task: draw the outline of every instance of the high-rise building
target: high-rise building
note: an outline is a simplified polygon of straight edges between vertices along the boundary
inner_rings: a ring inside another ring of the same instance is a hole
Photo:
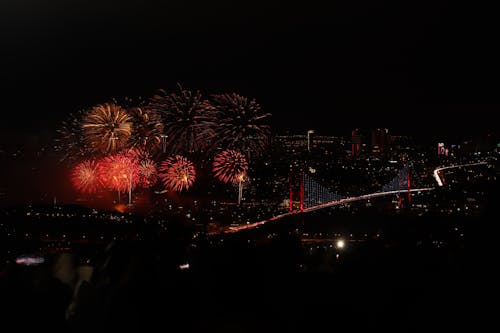
[[[437,154],[440,155],[447,155],[447,150],[444,143],[438,143]]]
[[[371,148],[373,153],[381,153],[385,152],[388,146],[389,142],[389,138],[388,129],[382,129],[379,128],[372,130],[371,143]]]
[[[351,145],[352,143],[351,152],[351,156],[358,156],[361,152],[362,137],[361,133],[359,129],[356,129],[352,131],[351,138]]]

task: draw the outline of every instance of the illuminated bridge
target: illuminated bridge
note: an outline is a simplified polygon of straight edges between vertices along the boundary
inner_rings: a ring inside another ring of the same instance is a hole
[[[294,195],[292,185],[292,181],[290,187],[290,207],[289,212],[261,221],[249,224],[239,226],[231,227],[224,232],[231,233],[247,229],[251,229],[267,223],[281,219],[285,217],[313,211],[335,206],[373,198],[399,194],[408,194],[408,200],[411,200],[411,193],[416,192],[428,191],[435,188],[423,188],[411,189],[411,180],[410,163],[407,162],[404,166],[392,180],[382,187],[380,191],[363,195],[352,197],[347,197],[340,194],[331,192],[328,188],[324,187],[307,174],[302,174],[300,181],[300,191],[299,189],[300,202],[299,209],[294,209],[293,200]]]
[[[300,194],[300,205],[298,210],[293,208],[293,198],[292,185],[290,191],[290,207],[289,212],[262,221],[230,228],[224,231],[226,233],[233,233],[243,230],[255,228],[261,225],[294,215],[311,212],[317,210],[326,208],[379,197],[401,194],[406,194],[411,201],[411,193],[417,192],[430,191],[434,189],[433,187],[419,188],[411,189],[411,165],[408,161],[404,166],[392,180],[382,187],[380,191],[353,197],[346,197],[336,193],[333,193],[306,174],[301,175]],[[440,174],[442,170],[480,165],[486,165],[488,162],[478,162],[444,167],[440,167],[434,170],[433,174],[438,186],[444,186]]]

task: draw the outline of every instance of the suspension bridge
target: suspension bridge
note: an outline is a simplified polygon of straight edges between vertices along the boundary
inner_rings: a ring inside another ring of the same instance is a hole
[[[409,202],[411,199],[411,193],[433,190],[435,188],[421,188],[411,189],[411,166],[409,162],[406,162],[402,169],[397,174],[397,175],[381,188],[378,192],[349,197],[333,192],[326,187],[322,185],[307,173],[300,174],[299,200],[298,209],[294,204],[294,200],[297,194],[295,193],[292,179],[290,179],[290,195],[289,212],[275,216],[268,219],[253,223],[244,225],[231,227],[224,232],[231,233],[254,228],[273,221],[279,220],[288,216],[300,214],[335,206],[373,198],[399,194],[399,200],[402,201],[402,194],[406,194]]]
[[[401,203],[402,195],[406,194],[409,203],[411,200],[411,194],[415,192],[421,192],[434,190],[434,187],[418,188],[411,188],[411,164],[407,162],[392,180],[383,186],[380,191],[363,195],[347,197],[333,192],[326,187],[317,182],[314,178],[305,173],[301,174],[299,194],[299,207],[297,210],[294,205],[294,194],[292,181],[290,181],[290,204],[288,213],[281,214],[262,221],[230,228],[224,231],[226,233],[233,233],[243,230],[255,228],[264,224],[282,219],[288,216],[311,212],[317,210],[326,208],[379,197],[394,195],[399,195],[398,199]],[[487,165],[487,162],[479,162],[440,167],[437,168],[432,172],[438,186],[443,186],[443,182],[441,174],[443,170],[480,165]]]
[[[404,166],[398,172],[387,184],[383,185],[378,192],[357,196],[349,197],[336,193],[332,192],[327,188],[317,182],[314,178],[307,174],[302,175],[300,187],[300,197],[299,212],[306,212],[323,208],[337,204],[345,203],[388,195],[406,193],[409,203],[411,200],[411,193],[424,190],[428,190],[427,188],[415,189],[411,189],[411,172],[410,163],[406,162]],[[290,186],[290,200],[293,201],[293,188]],[[293,213],[294,209],[293,204],[290,205],[289,213]]]

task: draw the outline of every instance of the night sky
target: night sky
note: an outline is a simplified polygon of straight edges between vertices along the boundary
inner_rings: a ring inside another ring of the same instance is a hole
[[[0,4],[0,55],[2,90],[2,115],[9,116],[0,125],[4,133],[30,134],[49,133],[71,112],[122,96],[150,96],[159,88],[173,89],[179,81],[185,88],[198,89],[206,93],[237,92],[257,99],[273,116],[272,125],[277,130],[314,128],[325,134],[347,135],[353,127],[389,127],[393,133],[442,136],[484,132],[497,127],[491,119],[497,111],[500,76],[496,12],[491,8],[470,7],[440,0],[415,2],[399,1],[245,1],[103,1],[75,0],[71,1],[3,0]]]

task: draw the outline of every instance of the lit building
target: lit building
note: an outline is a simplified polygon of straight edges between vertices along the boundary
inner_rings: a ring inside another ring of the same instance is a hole
[[[373,153],[381,153],[385,152],[388,146],[389,142],[389,140],[388,129],[382,129],[379,128],[372,130],[371,141],[371,148]]]
[[[356,129],[352,131],[351,138],[351,156],[358,156],[361,152],[362,136],[359,129]]]
[[[437,154],[439,155],[443,155],[448,156],[448,150],[445,146],[444,143],[438,143]]]

